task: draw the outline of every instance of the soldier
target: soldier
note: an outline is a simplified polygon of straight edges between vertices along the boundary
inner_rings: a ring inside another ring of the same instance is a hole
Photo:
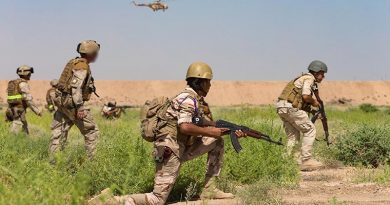
[[[114,100],[113,102],[109,102],[103,106],[101,113],[102,116],[108,119],[116,119],[120,117],[122,112],[122,109],[117,107],[117,104]]]
[[[89,160],[95,155],[97,141],[99,134],[99,130],[93,118],[89,107],[83,104],[90,100],[91,94],[95,92],[94,82],[89,64],[95,62],[98,56],[100,45],[95,41],[91,40],[87,40],[80,43],[77,48],[77,51],[81,56],[71,60],[70,60],[65,67],[58,82],[57,91],[58,92],[54,101],[57,107],[52,124],[52,136],[49,151],[52,156],[60,147],[60,150],[64,149],[65,144],[68,132],[73,125],[76,125],[80,131],[84,136],[85,142],[85,146]]]
[[[188,69],[186,80],[188,86],[173,99],[165,114],[167,118],[168,125],[161,130],[162,134],[154,143],[155,150],[153,154],[156,162],[156,171],[153,192],[149,193],[114,197],[104,202],[100,202],[101,197],[110,193],[106,190],[101,194],[89,201],[89,204],[104,204],[161,205],[165,204],[178,176],[181,164],[186,161],[191,160],[204,154],[208,154],[206,174],[204,189],[200,195],[201,199],[219,199],[234,198],[233,194],[223,192],[216,187],[216,179],[219,175],[221,171],[224,151],[224,142],[222,137],[227,130],[223,128],[209,127],[199,127],[192,123],[193,117],[204,117],[200,103],[202,97],[206,97],[211,86],[210,82],[213,76],[211,68],[206,63],[192,63]],[[237,135],[242,138],[245,134],[242,131],[237,131]]]
[[[17,73],[20,78],[9,82],[7,90],[8,94],[7,98],[8,106],[7,113],[6,111],[7,120],[12,122],[11,128],[11,132],[18,133],[22,130],[27,134],[29,134],[28,125],[26,118],[26,110],[28,106],[36,115],[41,116],[41,111],[36,105],[33,101],[33,98],[30,92],[30,87],[28,83],[34,70],[33,68],[29,66],[24,65],[17,68]]]
[[[318,109],[320,105],[317,99],[313,98],[313,90],[317,87],[317,83],[321,83],[324,78],[328,70],[326,64],[320,61],[312,61],[308,68],[309,72],[300,76],[289,83],[287,85],[278,99],[277,106],[277,112],[283,123],[288,138],[287,149],[288,154],[291,155],[294,147],[296,144],[296,140],[300,140],[300,133],[303,133],[301,150],[298,162],[302,171],[309,171],[321,168],[324,164],[312,158],[312,149],[316,134],[316,129],[314,124],[310,120],[308,114],[311,110],[312,107]]]
[[[54,112],[56,109],[54,101],[56,96],[56,89],[58,84],[58,80],[57,79],[53,79],[55,80],[50,81],[51,88],[48,90],[46,96],[47,108],[50,112]]]

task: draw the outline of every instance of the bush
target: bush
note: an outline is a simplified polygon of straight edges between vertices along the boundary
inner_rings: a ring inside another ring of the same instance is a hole
[[[379,111],[379,109],[375,106],[371,104],[365,103],[367,104],[361,104],[359,107],[361,111],[362,109],[362,111],[367,113],[371,113]]]
[[[352,131],[348,131],[345,135],[341,137],[336,145],[336,157],[347,164],[352,165],[361,165],[368,166],[377,167],[382,164],[388,164],[390,161],[390,130],[382,126],[382,127],[375,125],[363,125]]]

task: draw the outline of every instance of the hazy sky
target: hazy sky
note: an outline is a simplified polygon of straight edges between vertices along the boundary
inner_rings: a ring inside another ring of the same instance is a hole
[[[32,65],[37,69],[33,79],[46,79],[57,78],[68,60],[77,55],[75,51],[78,41],[86,39],[96,39],[102,46],[100,58],[92,67],[96,79],[149,80],[182,80],[188,66],[192,61],[205,61],[214,68],[215,78],[219,80],[288,80],[305,70],[311,60],[318,59],[327,63],[330,71],[326,79],[333,80],[390,80],[390,0],[215,0],[168,0],[169,8],[166,12],[153,12],[147,8],[136,8],[127,0],[0,0],[0,79],[15,78],[15,68],[22,64]]]

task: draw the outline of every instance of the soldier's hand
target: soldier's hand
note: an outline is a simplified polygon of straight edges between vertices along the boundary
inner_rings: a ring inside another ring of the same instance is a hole
[[[212,127],[207,128],[209,129],[208,132],[209,132],[208,136],[216,138],[218,138],[226,134],[227,130],[228,131],[230,130],[226,128],[220,128]]]
[[[319,108],[320,107],[320,103],[316,100],[315,100],[312,105],[314,107],[318,107]]]
[[[235,133],[236,134],[238,138],[244,137],[248,137],[246,136],[248,135],[241,130],[236,130]]]
[[[86,114],[85,110],[77,110],[76,117],[77,119],[81,120],[85,118],[87,114]]]

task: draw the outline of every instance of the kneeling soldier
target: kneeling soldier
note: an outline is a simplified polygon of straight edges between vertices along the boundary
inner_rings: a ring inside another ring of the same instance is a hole
[[[11,128],[11,132],[17,133],[23,130],[27,134],[29,134],[28,125],[26,118],[26,110],[28,106],[33,112],[39,116],[41,116],[41,110],[37,107],[33,101],[33,98],[30,92],[30,87],[28,83],[34,70],[32,67],[23,65],[17,69],[17,73],[20,78],[9,82],[7,90],[8,94],[7,98],[8,106],[7,113],[6,111],[7,120],[12,122]]]
[[[300,155],[298,162],[302,171],[306,171],[315,170],[320,168],[324,165],[322,163],[312,158],[312,149],[316,136],[316,128],[309,118],[308,114],[311,110],[311,107],[317,108],[321,107],[317,99],[313,98],[313,92],[318,87],[317,83],[321,83],[324,78],[327,71],[327,65],[320,61],[312,61],[308,68],[309,72],[298,77],[289,83],[287,85],[278,99],[277,106],[277,112],[282,121],[288,138],[287,149],[288,154],[291,155],[294,147],[296,145],[296,141],[300,139],[300,133],[303,132],[302,145]]]
[[[204,110],[203,99],[208,93],[211,86],[210,82],[213,76],[211,68],[206,63],[192,63],[188,69],[186,80],[188,86],[173,99],[165,114],[168,124],[162,128],[161,132],[165,133],[158,137],[154,142],[155,149],[154,154],[156,162],[156,172],[154,182],[154,190],[150,193],[113,197],[102,204],[156,205],[161,205],[165,204],[178,176],[181,165],[185,162],[193,159],[207,153],[208,154],[207,165],[204,189],[200,195],[201,199],[219,199],[234,198],[233,194],[223,192],[216,187],[216,177],[218,177],[221,171],[224,151],[224,142],[222,137],[227,130],[226,128],[206,127],[200,127],[192,123],[194,117],[211,118],[204,116]],[[99,204],[100,195],[89,201],[89,204]],[[235,133],[240,137],[245,135],[241,130]]]

